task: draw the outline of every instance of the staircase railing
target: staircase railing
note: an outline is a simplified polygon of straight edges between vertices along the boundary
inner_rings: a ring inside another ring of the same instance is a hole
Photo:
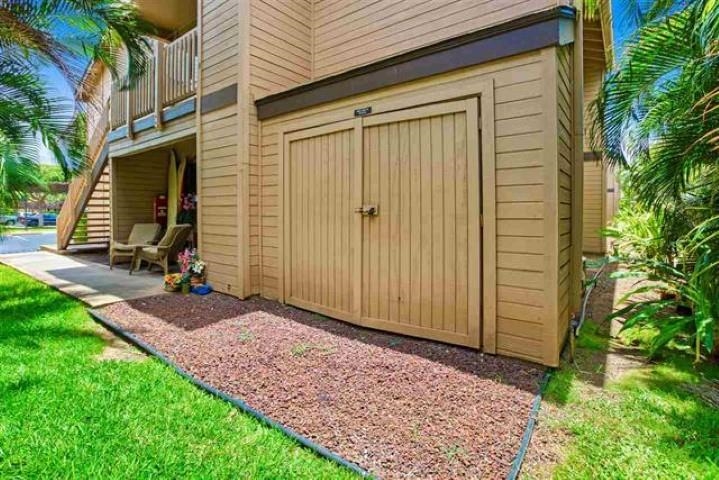
[[[57,219],[57,244],[58,250],[64,250],[68,247],[78,222],[81,217],[106,164],[107,156],[105,149],[105,142],[110,123],[109,112],[111,108],[106,104],[94,129],[90,134],[87,145],[87,154],[90,162],[83,171],[75,177],[68,187],[68,192]]]

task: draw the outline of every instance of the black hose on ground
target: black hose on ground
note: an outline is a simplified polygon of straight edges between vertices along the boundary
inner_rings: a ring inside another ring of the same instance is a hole
[[[545,372],[540,382],[538,391],[533,400],[527,425],[523,434],[518,452],[513,461],[509,472],[507,476],[507,480],[516,480],[519,474],[531,440],[533,435],[541,405],[541,401],[545,390],[548,384],[554,369],[549,367]]]
[[[88,309],[88,311],[95,321],[115,334],[148,354],[153,356],[175,370],[179,375],[206,392],[227,402],[272,428],[277,429],[318,455],[334,462],[366,478],[377,478],[356,464],[347,460],[304,436],[268,417],[258,410],[251,407],[242,400],[231,396],[223,392],[195,377],[183,369],[150,345],[124,329],[96,310]]]

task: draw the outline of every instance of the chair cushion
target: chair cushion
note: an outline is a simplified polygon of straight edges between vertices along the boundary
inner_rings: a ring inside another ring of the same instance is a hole
[[[136,245],[122,243],[120,242],[114,242],[112,245],[112,250],[117,252],[118,251],[122,251],[129,252],[131,255],[134,250],[135,246]]]
[[[153,246],[154,247],[146,247],[142,249],[141,254],[143,258],[145,258],[153,260],[157,260],[161,259],[162,255],[158,252],[158,248]]]

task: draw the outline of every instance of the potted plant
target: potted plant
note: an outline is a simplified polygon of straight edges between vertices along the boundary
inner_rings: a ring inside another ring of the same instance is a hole
[[[173,274],[168,274],[164,276],[164,289],[169,292],[175,292],[181,290],[182,279],[183,275],[179,273],[171,273]]]
[[[188,275],[184,275],[181,277],[180,284],[182,293],[186,295],[190,293],[191,289],[190,277]]]
[[[187,277],[188,283],[193,286],[200,285],[205,283],[206,269],[206,263],[202,261],[196,249],[186,249],[178,255],[178,262],[180,265],[181,273]]]

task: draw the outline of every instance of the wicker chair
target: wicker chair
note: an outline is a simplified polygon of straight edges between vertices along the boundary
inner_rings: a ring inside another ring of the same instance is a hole
[[[161,227],[158,223],[139,223],[133,225],[132,229],[126,242],[113,242],[110,249],[110,269],[113,269],[116,260],[121,257],[132,258],[136,247],[150,245],[158,238]]]
[[[139,246],[135,247],[130,274],[135,270],[139,270],[142,265],[142,261],[148,261],[148,271],[151,271],[152,265],[157,265],[162,266],[166,275],[168,272],[170,259],[174,259],[186,242],[191,233],[193,228],[191,224],[179,224],[169,228],[163,237],[156,246]]]

